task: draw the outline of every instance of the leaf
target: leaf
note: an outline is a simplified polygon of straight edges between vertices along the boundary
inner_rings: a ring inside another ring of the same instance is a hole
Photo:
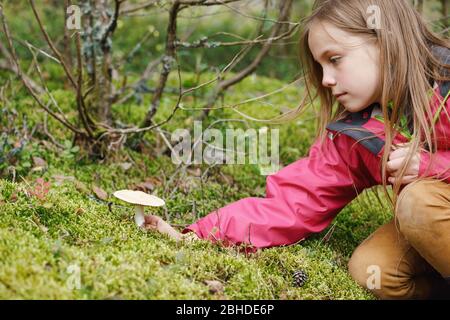
[[[75,153],[79,152],[80,149],[79,146],[74,146],[76,147],[71,148],[71,150],[69,150],[73,153]]]
[[[187,170],[192,176],[196,177],[200,177],[202,173],[200,168],[195,168],[197,169],[189,169]]]
[[[69,149],[73,146],[72,145],[71,141],[67,140],[64,141],[64,147],[67,149]]]
[[[43,159],[42,158],[33,156],[32,158],[34,166],[35,167],[40,167],[44,168],[48,166],[46,161]]]
[[[51,186],[50,182],[46,182],[43,178],[37,178],[34,183],[32,187],[28,190],[27,189],[28,193],[32,195],[41,201],[41,202],[45,200],[46,196],[50,190],[50,186]]]
[[[151,191],[151,192],[156,188],[154,187],[159,186],[161,185],[161,181],[157,178],[153,177],[149,177],[144,180],[146,181],[137,184],[131,185],[130,189],[135,190],[139,190],[144,192]]]
[[[48,228],[41,223],[38,217],[34,216],[33,217],[32,219],[38,227],[45,233],[49,232],[48,231]]]
[[[108,194],[102,189],[96,186],[93,186],[92,189],[95,194],[97,197],[98,198],[105,201],[108,199]]]
[[[26,168],[30,168],[31,167],[31,163],[27,161],[23,163],[22,162],[22,167]]]
[[[73,181],[75,181],[75,177],[71,176],[57,175],[53,175],[52,177],[55,181],[55,185],[58,186],[62,185],[66,180]]]
[[[219,281],[215,280],[206,280],[205,282],[206,284],[209,288],[210,293],[214,293],[212,294],[219,293],[223,293],[224,289],[224,288],[223,284]]]
[[[77,215],[81,215],[85,213],[85,210],[82,208],[78,208],[75,210],[75,214]]]
[[[114,241],[114,238],[110,237],[106,237],[102,239],[101,238],[101,243],[104,244],[108,244]]]
[[[87,194],[90,193],[90,192],[86,185],[82,182],[77,180],[76,182],[75,180],[75,187],[79,192]]]
[[[43,207],[46,209],[49,209],[53,207],[53,204],[49,202],[48,202],[44,204],[43,203]]]
[[[142,182],[135,186],[134,190],[139,190],[145,192],[148,190],[149,191],[153,191],[154,189],[154,185],[150,182]]]
[[[13,203],[17,201],[18,200],[18,196],[16,192],[14,192],[11,196],[9,200],[12,204]]]
[[[127,163],[122,163],[120,164],[121,168],[125,171],[129,170],[132,166],[132,165],[133,164],[129,163],[125,162]]]

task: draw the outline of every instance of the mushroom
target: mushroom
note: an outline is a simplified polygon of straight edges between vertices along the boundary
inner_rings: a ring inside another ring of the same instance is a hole
[[[113,195],[117,198],[131,204],[137,205],[135,207],[135,214],[134,218],[135,222],[138,227],[142,227],[145,221],[144,206],[159,207],[165,205],[165,201],[153,195],[151,195],[141,191],[127,190],[119,190],[121,191],[116,191]]]

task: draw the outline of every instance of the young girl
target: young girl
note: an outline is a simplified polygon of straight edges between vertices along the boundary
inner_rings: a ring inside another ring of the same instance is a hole
[[[305,21],[300,44],[307,80],[307,96],[320,99],[319,134],[307,157],[299,160],[267,178],[266,197],[242,199],[211,213],[188,227],[181,234],[157,216],[147,216],[146,227],[169,235],[177,239],[202,239],[225,244],[244,245],[260,248],[295,244],[311,234],[323,231],[341,210],[365,189],[378,185],[392,185],[394,199],[388,198],[395,207],[395,219],[377,230],[356,249],[349,263],[349,272],[355,280],[381,298],[418,299],[442,296],[450,291],[450,103],[447,99],[450,86],[449,69],[450,46],[447,39],[442,39],[428,29],[418,13],[407,0],[316,0],[312,13]],[[371,282],[375,271],[381,276],[380,281]]]

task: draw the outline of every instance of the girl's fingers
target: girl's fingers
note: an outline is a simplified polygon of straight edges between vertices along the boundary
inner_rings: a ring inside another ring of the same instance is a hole
[[[388,172],[394,172],[401,168],[402,164],[403,164],[404,158],[396,158],[398,159],[394,159],[388,162],[387,163],[387,167],[386,167]]]
[[[409,143],[401,143],[399,144],[394,144],[396,145],[392,144],[391,147],[394,150],[402,148],[407,148],[409,145]]]
[[[154,229],[158,227],[159,222],[161,219],[162,218],[152,215],[148,215],[144,216],[144,227],[148,229]]]
[[[403,185],[408,184],[416,180],[417,178],[417,176],[415,175],[407,175],[409,176],[404,176],[401,181],[402,186]],[[397,181],[398,179],[394,177],[389,177],[388,180],[389,183],[393,184],[397,183]]]
[[[390,152],[389,156],[389,160],[392,160],[403,157],[403,158],[406,157],[409,151],[409,148],[400,148]]]
[[[417,174],[417,172],[413,172],[415,171],[411,168],[413,167],[409,167],[405,172],[404,175],[405,177],[408,176]],[[397,170],[396,170],[392,172],[390,172],[390,176],[392,177],[396,177],[400,176],[400,169],[399,169]]]

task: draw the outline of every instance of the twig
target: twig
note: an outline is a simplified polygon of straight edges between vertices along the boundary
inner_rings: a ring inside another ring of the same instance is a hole
[[[263,59],[268,53],[272,45],[272,41],[267,41],[264,45],[261,50],[256,57],[253,62],[236,75],[229,80],[225,80],[219,83],[218,84],[214,94],[208,103],[206,107],[208,108],[214,105],[215,101],[219,95],[230,87],[241,81],[255,71]],[[286,20],[289,16],[291,11],[292,5],[293,0],[286,0],[280,7],[279,17],[278,21],[282,21]],[[271,38],[277,36],[281,29],[282,24],[275,24],[272,29]],[[201,121],[209,115],[209,110],[204,110],[200,118]]]
[[[301,25],[297,24],[292,26],[288,31],[283,34],[268,38],[264,39],[259,39],[242,41],[228,42],[208,42],[208,38],[204,38],[198,41],[193,43],[181,42],[180,41],[176,42],[176,46],[189,49],[194,48],[209,48],[214,47],[212,48],[232,46],[255,44],[258,44],[277,41],[280,40],[288,39],[294,35],[293,31],[295,31]]]
[[[140,127],[146,127],[150,125],[151,121],[159,106],[161,97],[170,73],[172,60],[176,59],[176,45],[175,45],[177,29],[177,15],[179,11],[180,4],[179,0],[175,0],[170,10],[169,18],[169,22],[167,30],[166,45],[165,56],[163,59],[164,64],[161,72],[159,82],[157,87],[156,92],[152,98],[149,109],[147,113],[143,122]]]
[[[19,77],[21,78],[22,82],[25,86],[34,99],[39,105],[42,108],[46,111],[62,124],[68,128],[72,131],[81,135],[85,135],[85,133],[81,131],[70,123],[61,118],[56,114],[44,105],[26,80],[24,76],[20,66],[19,61],[14,48],[9,30],[6,20],[3,14],[3,7],[0,3],[0,19],[2,20],[2,24],[5,36],[7,40],[12,60],[15,63]]]
[[[160,0],[153,0],[145,3],[137,4],[133,6],[134,5],[131,5],[124,7],[120,10],[120,15],[124,14],[124,15],[138,11],[143,10],[156,5],[162,1]]]
[[[44,93],[44,89],[34,82],[32,79],[25,75],[23,75],[24,81],[26,81],[31,88],[39,94],[40,94]],[[2,69],[13,73],[20,77],[17,68],[3,60],[0,60],[0,69]]]
[[[48,132],[47,123],[48,119],[48,115],[46,112],[44,115],[44,123],[43,128],[44,132],[50,139],[52,143],[62,150],[66,149],[65,148],[62,144],[58,143],[54,137]]]
[[[120,8],[121,4],[126,0],[115,0],[115,9],[113,17],[105,31],[101,38],[100,43],[103,49],[106,45],[106,41],[110,34],[114,33],[115,30],[117,26],[117,22],[119,17],[120,12]]]
[[[89,137],[93,138],[93,133],[89,124],[88,121],[92,122],[92,120],[88,119],[88,112],[87,112],[84,100],[84,96],[82,91],[83,71],[80,35],[77,31],[76,36],[76,48],[77,56],[78,76],[77,91],[76,89],[77,99],[77,105],[78,113],[82,121],[83,125],[86,130]]]
[[[35,65],[36,70],[41,81],[42,82],[45,93],[49,96],[50,100],[58,110],[62,117],[66,122],[70,121],[66,118],[64,113],[60,108],[57,102],[46,85],[45,86],[45,81],[39,64],[37,60],[36,54],[31,47],[28,47],[28,48],[33,57],[34,67]],[[49,104],[46,106],[48,107],[51,105]]]
[[[39,26],[40,29],[46,41],[61,64],[66,74],[74,88],[78,88],[77,87],[76,83],[69,69],[62,56],[53,43],[43,25],[40,17],[36,9],[34,0],[29,0],[32,9]]]
[[[282,24],[295,25],[300,23],[296,23],[289,21],[283,21],[286,19],[280,19],[276,20],[254,16],[248,15],[243,13],[235,8],[226,4],[228,3],[227,1],[223,1],[217,0],[216,5],[219,4],[221,4],[240,15],[249,18],[256,20],[264,21],[268,21],[272,22],[276,24]],[[229,1],[231,2],[235,2],[236,0],[234,1]],[[286,0],[284,1],[288,1],[290,0]],[[282,5],[285,3],[281,4]]]

